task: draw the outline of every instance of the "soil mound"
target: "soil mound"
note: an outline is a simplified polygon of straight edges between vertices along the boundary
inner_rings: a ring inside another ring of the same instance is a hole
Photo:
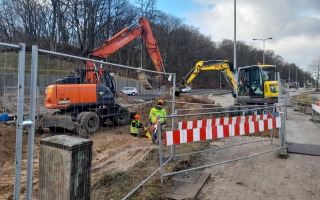
[[[14,162],[15,158],[16,146],[16,132],[15,127],[4,125],[6,124],[0,124],[0,157],[2,161],[11,162]],[[23,134],[23,153],[25,153],[27,144],[27,138],[26,134]],[[3,162],[1,164],[1,166],[5,163]]]

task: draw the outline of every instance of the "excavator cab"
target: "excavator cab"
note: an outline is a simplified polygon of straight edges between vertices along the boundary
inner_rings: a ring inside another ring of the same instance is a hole
[[[276,80],[276,75],[275,66],[270,65],[263,67],[259,65],[253,65],[251,66],[247,66],[238,68],[237,77],[238,82],[237,86],[238,94],[236,98],[236,104],[270,104],[278,102],[278,83]]]
[[[239,84],[238,85],[238,96],[240,96],[260,97],[260,98],[264,96],[263,85],[263,80],[261,70],[262,69],[257,66],[253,66],[247,68],[247,67],[239,69],[239,73],[238,80]]]

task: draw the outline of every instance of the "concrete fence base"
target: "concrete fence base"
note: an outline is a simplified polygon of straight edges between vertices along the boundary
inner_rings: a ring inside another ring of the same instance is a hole
[[[90,199],[90,186],[92,154],[92,141],[85,139],[63,135],[57,135],[40,140],[39,176],[39,199],[43,200],[50,199],[64,200],[83,199]]]

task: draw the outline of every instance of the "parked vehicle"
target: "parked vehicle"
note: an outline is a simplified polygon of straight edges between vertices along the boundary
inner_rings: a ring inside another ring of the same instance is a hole
[[[120,91],[128,95],[132,95],[133,96],[138,93],[136,88],[132,87],[123,87]]]
[[[186,86],[186,87],[181,89],[181,92],[184,93],[189,93],[191,91],[191,87],[190,86]]]

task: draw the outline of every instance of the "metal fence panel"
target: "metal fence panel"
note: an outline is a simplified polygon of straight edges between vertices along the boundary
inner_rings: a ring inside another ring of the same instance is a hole
[[[160,165],[161,183],[164,177],[186,172],[197,170],[249,158],[280,150],[285,149],[283,132],[282,128],[285,120],[283,112],[277,112],[266,114],[246,116],[239,116],[233,117],[232,111],[222,112],[209,112],[200,111],[192,114],[176,114],[175,119],[179,120],[178,129],[164,132],[164,147],[160,144]],[[189,164],[185,169],[172,171],[170,164],[163,166],[162,157],[168,157],[172,159],[183,159],[183,157],[196,155],[202,157],[209,154],[214,154],[214,163],[203,163],[195,161]],[[272,110],[283,110],[277,107],[283,108],[283,105],[269,107],[259,108],[255,109]],[[181,121],[187,117],[194,117],[203,120]],[[198,143],[203,146],[200,150],[195,150],[192,146],[197,145],[194,143]],[[248,111],[244,106],[241,110],[234,111],[240,113]],[[167,151],[165,146],[171,146],[172,152]],[[263,145],[266,141],[270,145]],[[223,110],[230,110],[228,107]],[[159,138],[162,133],[159,132]]]
[[[65,185],[64,181],[59,178],[64,169],[60,168],[58,176],[51,176],[54,180],[47,183],[54,183],[45,186],[45,182],[41,182],[43,190],[39,188],[39,164],[44,160],[58,162],[52,167],[57,167],[62,161],[40,155],[40,143],[42,139],[57,135],[66,135],[76,138],[81,137],[74,131],[52,127],[43,130],[39,128],[39,121],[43,116],[61,113],[67,115],[66,111],[60,111],[56,109],[49,109],[44,106],[46,101],[46,86],[55,84],[56,80],[64,78],[73,73],[78,69],[84,68],[84,61],[89,59],[39,49],[33,45],[31,69],[25,69],[22,65],[19,74],[5,73],[1,74],[1,100],[3,112],[8,112],[11,121],[1,127],[1,141],[2,147],[0,152],[1,194],[5,199],[13,196],[17,199],[39,199],[42,192]],[[156,162],[158,155],[153,153],[157,147],[145,136],[137,138],[130,135],[130,127],[129,123],[122,125],[113,125],[114,121],[103,118],[96,132],[89,135],[89,140],[93,140],[92,166],[83,173],[90,173],[91,179],[91,185],[82,185],[83,190],[90,190],[89,198],[104,198],[106,192],[101,192],[101,188],[107,188],[109,183],[105,181],[105,177],[121,176],[125,178],[126,189],[118,193],[114,198],[118,199],[124,197],[127,193],[136,188],[138,182],[144,179],[140,173],[130,173],[130,177],[126,175],[128,169],[132,170],[139,166],[139,162],[146,162],[145,159],[154,159],[154,164],[144,173],[154,180],[158,167]],[[170,89],[175,83],[170,86],[161,86],[157,82],[151,83],[154,88],[153,90],[147,89],[138,81],[137,71],[144,71],[146,76],[159,76],[158,72],[104,62],[96,61],[97,67],[103,67],[113,74],[116,86],[116,103],[130,110],[131,116],[136,113],[140,114],[141,120],[148,129],[149,111],[156,103],[161,94],[170,100],[166,106],[174,107],[171,103],[173,98],[168,95]],[[133,96],[122,93],[120,89],[128,86],[136,88],[138,93]],[[10,48],[20,48],[20,45],[9,45]],[[17,142],[16,148],[11,146]],[[76,181],[76,176],[70,178]],[[171,75],[165,73],[166,78]],[[7,52],[3,51],[1,56]],[[24,69],[26,73],[22,73]],[[88,95],[90,92],[83,95]]]
[[[130,135],[130,123],[134,114],[139,114],[142,122],[148,130],[152,124],[149,123],[149,111],[157,102],[161,95],[166,97],[173,103],[172,98],[168,94],[169,89],[174,86],[161,85],[156,81],[150,83],[153,89],[146,89],[142,83],[138,80],[138,72],[143,71],[146,76],[156,77],[160,74],[151,70],[143,70],[143,69],[99,61],[95,61],[97,68],[102,68],[111,73],[114,79],[116,87],[116,103],[128,109],[130,113],[130,119],[128,123],[122,125],[113,119],[106,116],[106,113],[98,113],[100,122],[96,131],[85,136],[93,142],[92,149],[92,165],[89,170],[91,175],[91,185],[81,185],[83,191],[91,190],[87,198],[95,199],[107,197],[117,199],[122,198],[132,190],[137,187],[139,180],[143,181],[145,177],[141,177],[141,174],[133,172],[139,162],[143,162],[156,147],[142,132],[140,137],[134,137]],[[84,69],[84,62],[90,59],[39,49],[39,61],[45,58],[45,64],[39,65],[39,69],[44,76],[49,75],[57,78],[61,73],[65,73],[65,77],[72,74],[77,74],[77,69]],[[65,161],[53,160],[40,153],[39,146],[42,137],[49,137],[55,135],[68,135],[76,138],[81,137],[76,129],[72,130],[59,128],[56,126],[43,129],[37,125],[39,134],[35,139],[35,153],[36,161],[34,167],[35,175],[39,170],[39,164],[44,163],[44,160],[51,160],[57,169],[56,173],[64,173],[60,166],[66,166]],[[50,109],[45,107],[45,103],[47,102],[46,93],[39,92],[39,108],[40,124],[42,116],[55,114],[53,115],[57,117],[71,117],[74,123],[80,123],[86,114],[80,114],[81,110],[88,104],[77,105],[78,114],[73,111],[61,109]],[[48,177],[51,184],[45,185],[46,181],[41,179],[41,188],[39,188],[38,183],[34,183],[33,192],[33,198],[37,199],[41,196],[45,196],[43,193],[51,188],[66,187],[64,180],[58,178],[59,174],[56,179],[54,176]],[[110,196],[107,189],[109,184],[105,179],[109,179],[113,180],[112,176],[117,176],[120,181],[117,190],[121,189],[121,184],[127,185],[123,190],[118,192],[117,196]],[[158,167],[155,162],[152,168],[146,169],[145,175],[153,179]],[[130,93],[126,94],[120,91],[124,87],[133,87],[137,89],[137,93],[134,94]],[[97,112],[104,108],[102,104],[98,107],[93,107],[85,112]],[[81,92],[82,97],[88,96],[94,92],[87,90]],[[65,97],[75,95],[74,91],[65,90]],[[51,70],[52,63],[55,63],[55,67],[62,70],[58,71]],[[151,154],[153,159],[157,160],[157,154]],[[56,82],[52,82],[47,84],[52,86]],[[125,184],[120,177],[125,177]],[[163,74],[168,78],[169,74]],[[88,121],[89,126],[93,122]],[[105,189],[102,193],[101,188]],[[44,86],[38,85],[39,88]],[[167,114],[171,114],[169,110]],[[65,98],[64,101],[69,99]]]

